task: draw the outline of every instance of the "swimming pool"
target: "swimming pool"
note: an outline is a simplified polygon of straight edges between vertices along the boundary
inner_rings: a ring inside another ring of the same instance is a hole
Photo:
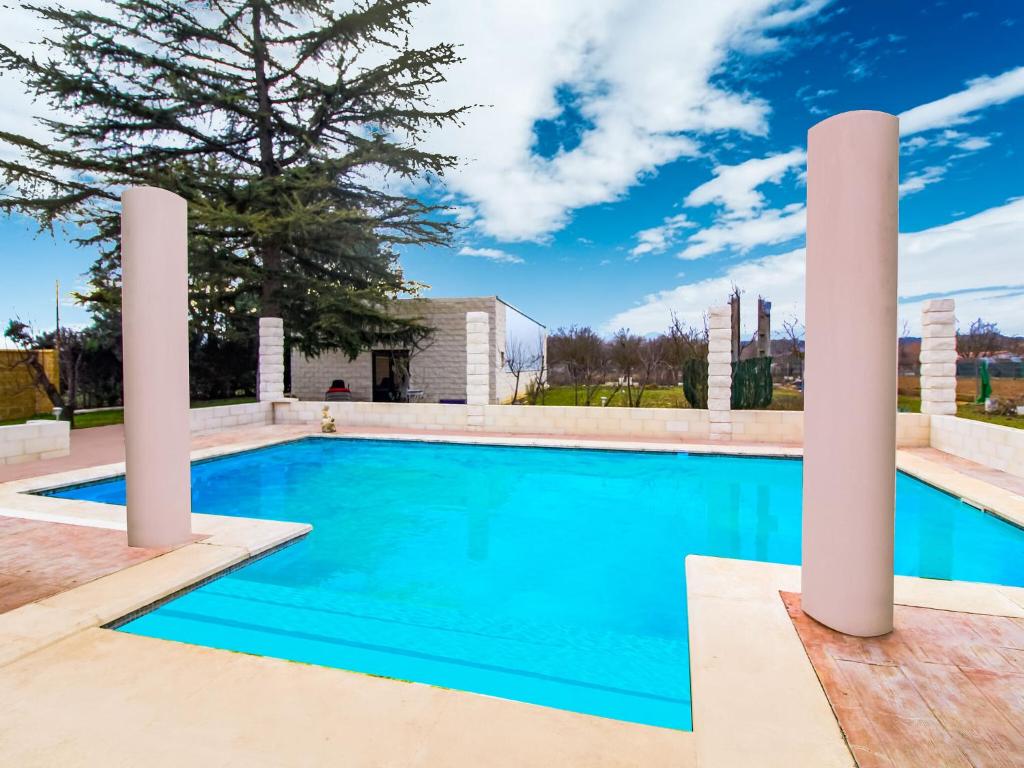
[[[122,631],[410,680],[641,723],[683,729],[691,727],[684,557],[691,553],[796,564],[800,556],[801,463],[796,460],[697,455],[310,438],[192,465],[195,512],[308,522],[314,531],[297,543],[213,581],[121,626]],[[907,476],[897,479],[896,573],[1024,586],[1024,532]],[[124,479],[50,491],[55,496],[124,504]]]

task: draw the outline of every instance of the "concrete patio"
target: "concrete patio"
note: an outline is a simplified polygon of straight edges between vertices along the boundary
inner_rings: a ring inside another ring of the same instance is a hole
[[[343,671],[128,635],[100,627],[309,531],[306,525],[192,514],[197,541],[167,553],[146,553],[141,562],[116,560],[125,524],[123,507],[25,494],[32,490],[118,474],[121,463],[95,464],[118,456],[114,430],[75,445],[69,457],[9,467],[22,477],[0,484],[0,512],[10,531],[29,524],[50,543],[38,553],[39,563],[59,555],[61,540],[71,552],[80,535],[107,537],[114,560],[90,575],[79,572],[74,583],[53,585],[57,592],[0,615],[0,697],[13,703],[0,726],[0,740],[18,765],[91,765],[101,757],[113,765],[157,764],[290,765],[356,764],[449,765],[777,765],[854,766],[846,722],[838,720],[779,593],[799,591],[799,568],[692,556],[687,560],[694,731],[672,731]],[[925,447],[898,451],[898,466],[922,479],[1016,522],[1024,522],[1020,480]],[[554,437],[445,431],[432,433],[343,427],[339,436],[483,443],[798,456],[799,445],[596,439],[591,435]],[[1024,617],[1024,589],[896,577],[898,604],[974,614]],[[193,460],[316,434],[312,425],[245,427],[193,438]],[[0,558],[8,563],[16,536],[0,536]],[[31,558],[19,567],[34,569]]]

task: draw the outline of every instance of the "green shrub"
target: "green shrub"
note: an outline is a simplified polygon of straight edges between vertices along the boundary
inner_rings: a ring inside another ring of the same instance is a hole
[[[696,358],[691,358],[685,361],[682,371],[682,382],[684,395],[691,408],[700,409],[706,409],[708,396],[708,363],[706,359]]]
[[[731,405],[732,409],[763,409],[772,403],[773,386],[771,374],[772,358],[768,357],[757,357],[733,363]]]

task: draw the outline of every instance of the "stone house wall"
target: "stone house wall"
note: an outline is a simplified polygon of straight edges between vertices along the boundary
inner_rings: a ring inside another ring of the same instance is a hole
[[[499,390],[504,391],[503,375],[506,305],[495,297],[474,298],[407,299],[396,301],[394,311],[401,316],[418,318],[435,329],[434,335],[410,355],[411,387],[424,390],[423,402],[436,403],[442,399],[466,399],[466,312],[486,312],[489,320],[490,348],[494,363],[490,372],[489,391],[490,403],[497,402]],[[291,394],[301,400],[322,400],[332,380],[343,379],[351,390],[355,401],[372,401],[372,354],[368,349],[351,361],[344,352],[334,351],[309,358],[294,350],[291,355]]]

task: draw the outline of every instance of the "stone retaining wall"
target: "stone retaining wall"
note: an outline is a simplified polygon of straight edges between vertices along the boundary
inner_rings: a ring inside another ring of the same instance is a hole
[[[273,402],[261,402],[190,409],[190,426],[192,434],[211,432],[233,427],[257,425],[269,425],[274,423]]]
[[[18,425],[0,426],[0,464],[15,464],[33,460],[48,459],[66,456],[70,453],[70,423],[65,421],[37,420]]]
[[[483,405],[483,423],[471,422],[470,406],[458,405],[348,402],[328,404],[339,426],[402,428],[412,430],[465,430],[474,425],[484,431],[527,435],[642,438],[659,438],[683,442],[709,439],[711,427],[708,411],[699,409]],[[769,443],[801,443],[803,434],[803,413],[799,411],[751,411],[732,411],[733,440],[740,442]],[[897,421],[897,443],[902,447],[920,447],[929,445],[928,416],[920,414],[899,414]],[[303,424],[319,422],[322,403],[302,401],[280,406],[276,412],[276,424]]]
[[[952,416],[936,415],[931,417],[931,434],[930,445],[938,450],[1024,478],[1024,430],[976,421]]]

